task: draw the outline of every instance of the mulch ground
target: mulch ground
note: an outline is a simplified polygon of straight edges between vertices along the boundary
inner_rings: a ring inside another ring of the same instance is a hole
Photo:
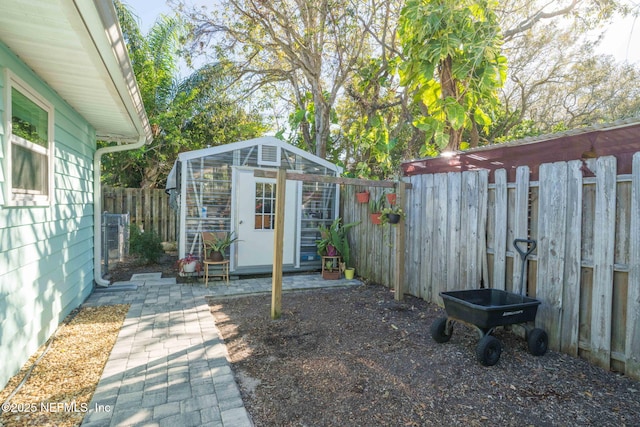
[[[524,340],[509,331],[500,330],[494,334],[503,342],[504,349],[498,364],[492,367],[480,366],[474,352],[479,337],[473,329],[456,324],[451,341],[439,345],[430,338],[429,327],[435,319],[445,314],[441,309],[420,299],[407,297],[403,303],[394,301],[392,292],[380,286],[370,285],[352,289],[283,294],[283,314],[280,320],[270,320],[270,296],[260,296],[208,301],[217,325],[224,337],[245,404],[257,426],[356,426],[501,425],[515,426],[586,425],[637,426],[640,421],[640,382],[593,366],[583,360],[551,351],[540,357],[530,355]]]
[[[14,376],[0,393],[0,400],[3,404],[0,414],[0,426],[50,426],[63,427],[80,425],[88,409],[89,404],[128,311],[130,305],[113,305],[115,306],[88,307],[77,310],[67,317],[51,339],[32,356],[19,373]]]

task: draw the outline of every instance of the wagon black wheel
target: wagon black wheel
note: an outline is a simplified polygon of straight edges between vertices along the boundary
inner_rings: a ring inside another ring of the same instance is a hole
[[[430,328],[430,332],[433,340],[439,343],[444,343],[450,340],[453,330],[451,326],[450,330],[448,335],[447,332],[447,318],[439,318],[433,322]]]
[[[495,365],[498,361],[500,357],[502,350],[502,345],[500,341],[496,338],[490,335],[485,335],[479,342],[476,348],[476,355],[478,360],[482,365],[487,366],[491,366]]]
[[[528,349],[531,354],[535,356],[541,356],[545,354],[548,348],[548,337],[547,333],[543,330],[539,328],[535,328],[529,332],[527,340],[528,344]]]

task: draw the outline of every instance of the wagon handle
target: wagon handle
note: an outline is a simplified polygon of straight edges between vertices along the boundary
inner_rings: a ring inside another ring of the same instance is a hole
[[[521,267],[520,288],[520,294],[524,301],[524,284],[525,266],[527,257],[534,251],[537,245],[536,241],[531,239],[515,239],[513,243],[514,247],[521,257],[522,261]],[[527,244],[525,245],[526,250],[522,248],[518,245],[523,243]]]
[[[524,261],[536,248],[537,244],[536,240],[529,239],[515,239],[513,243],[514,247]],[[521,249],[519,244],[526,243],[525,249]]]

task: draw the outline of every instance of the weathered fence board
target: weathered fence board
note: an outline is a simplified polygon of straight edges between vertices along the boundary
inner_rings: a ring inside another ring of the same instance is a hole
[[[448,245],[446,253],[447,261],[447,274],[445,282],[447,289],[451,290],[459,288],[461,280],[460,273],[460,254],[459,249],[460,245],[461,225],[461,219],[460,200],[462,189],[462,174],[458,173],[447,173],[448,187],[447,203],[448,215]]]
[[[625,340],[625,373],[636,378],[640,378],[640,153],[636,153],[633,158],[633,169],[631,199],[630,208],[633,213],[630,219],[629,265],[627,303],[627,308],[626,312],[627,316]]]
[[[438,174],[434,176],[434,230],[433,246],[435,250],[432,256],[431,268],[432,282],[434,285],[434,298],[440,303],[442,303],[439,293],[446,290],[447,262],[447,241],[448,219],[448,205],[447,201],[448,185],[447,174]]]
[[[510,246],[515,239],[525,239],[529,237],[528,228],[529,190],[529,176],[530,172],[528,166],[522,166],[516,169],[516,181],[513,214],[513,228],[509,234],[509,241]],[[518,286],[520,282],[521,272],[520,262],[516,251],[512,247],[513,259],[512,284],[512,291],[519,292]],[[525,264],[524,274],[526,275],[528,270],[528,260]]]
[[[144,230],[152,230],[160,236],[161,240],[169,242],[176,240],[176,213],[169,205],[169,196],[161,189],[146,189],[148,190],[125,188],[117,188],[103,187],[103,206],[104,210],[110,213],[122,214],[129,213],[131,217],[131,223]]]
[[[407,212],[413,213],[406,216],[407,226],[406,230],[407,236],[407,247],[409,251],[406,276],[407,292],[413,295],[420,296],[423,294],[421,289],[423,281],[420,275],[420,270],[423,263],[422,256],[422,239],[418,237],[422,236],[422,228],[425,221],[426,213],[426,209],[422,203],[423,192],[422,185],[423,183],[422,176],[417,175],[412,177],[409,181],[413,186],[413,190],[407,193]]]
[[[488,275],[488,267],[486,238],[487,234],[486,230],[487,218],[488,194],[488,170],[480,170],[478,174],[478,222],[477,226],[479,236],[477,252],[477,264],[479,271],[478,273],[481,279],[480,284],[484,287],[490,287],[490,281]]]
[[[568,163],[567,174],[567,194],[565,254],[564,283],[562,313],[562,330],[560,336],[560,350],[570,355],[577,356],[578,351],[579,304],[574,301],[579,301],[580,297],[581,262],[580,255],[580,228],[582,221],[582,172],[580,168],[582,164],[579,160]]]
[[[493,279],[492,288],[502,290],[506,290],[506,260],[507,238],[507,216],[508,208],[507,197],[508,193],[507,188],[507,173],[505,169],[495,170],[494,210],[493,237],[494,235],[493,248]]]
[[[567,198],[567,164],[563,162],[544,164],[540,166],[538,218],[537,281],[536,295],[542,302],[538,310],[537,324],[547,331],[561,330],[561,319],[564,278],[566,212]],[[559,350],[559,337],[551,333],[549,341],[550,349]]]
[[[594,225],[594,252],[593,269],[594,281],[592,305],[591,344],[591,350],[594,360],[601,366],[609,369],[611,353],[611,330],[613,274],[615,235],[616,178],[616,159],[612,157],[602,157],[597,160],[596,167],[596,199]]]
[[[462,237],[460,241],[460,280],[461,289],[472,289],[480,287],[477,261],[479,257],[477,253],[479,233],[478,226],[478,201],[479,197],[478,174],[474,172],[466,171],[462,173],[462,199],[461,208],[462,228]]]

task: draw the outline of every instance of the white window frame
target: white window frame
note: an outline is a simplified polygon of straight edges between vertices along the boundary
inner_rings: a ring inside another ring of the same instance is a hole
[[[6,102],[5,109],[6,148],[5,153],[5,199],[9,206],[50,206],[53,199],[54,183],[54,109],[53,105],[30,86],[11,71],[6,68],[5,79],[5,97]],[[13,187],[12,151],[14,144],[22,147],[47,157],[47,181],[46,194],[34,194],[18,192],[14,192]],[[48,147],[44,147],[12,134],[12,89],[15,89],[47,113],[47,127]]]

